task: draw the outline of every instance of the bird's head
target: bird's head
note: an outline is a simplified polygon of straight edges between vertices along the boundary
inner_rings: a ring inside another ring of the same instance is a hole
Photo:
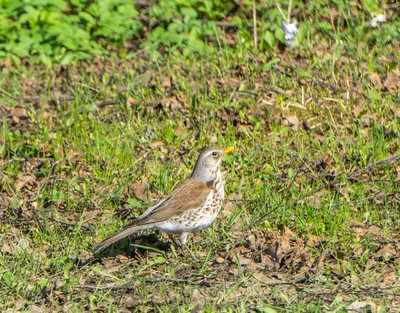
[[[202,151],[198,158],[194,169],[191,177],[202,181],[206,183],[213,180],[217,177],[217,173],[219,172],[223,157],[234,149],[233,147],[221,148],[215,147],[211,147],[213,148],[208,148]]]

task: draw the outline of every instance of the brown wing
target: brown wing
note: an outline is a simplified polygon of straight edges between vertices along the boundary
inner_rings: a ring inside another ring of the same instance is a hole
[[[124,227],[127,228],[134,225],[136,226],[143,225],[152,223],[156,223],[164,221],[175,216],[178,216],[185,211],[191,209],[201,206],[206,200],[212,190],[204,183],[200,181],[192,179],[187,179],[168,196],[164,198],[153,206],[148,209],[145,213],[136,220]]]

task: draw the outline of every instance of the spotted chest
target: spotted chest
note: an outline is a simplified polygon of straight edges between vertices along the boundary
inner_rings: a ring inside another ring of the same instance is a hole
[[[222,180],[219,176],[219,179],[217,178],[211,192],[202,206],[198,208],[189,210],[185,212],[179,216],[172,218],[166,221],[162,224],[158,226],[158,228],[168,233],[172,233],[193,232],[202,230],[211,225],[217,216],[221,208],[224,198],[224,190]]]

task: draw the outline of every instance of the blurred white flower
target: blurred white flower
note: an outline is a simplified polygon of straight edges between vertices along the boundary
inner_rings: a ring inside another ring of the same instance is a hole
[[[380,14],[372,13],[371,16],[372,14],[371,26],[374,28],[378,27],[378,23],[381,23],[386,22],[386,18],[384,14]]]
[[[296,20],[292,20],[294,21],[284,21],[283,24],[283,28],[285,33],[286,45],[291,46],[293,45],[294,39],[298,31],[298,25]]]

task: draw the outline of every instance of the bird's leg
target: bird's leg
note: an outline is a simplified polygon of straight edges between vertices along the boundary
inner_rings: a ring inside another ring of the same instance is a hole
[[[169,237],[173,243],[173,244],[177,249],[181,251],[182,255],[183,257],[185,253],[185,250],[189,253],[192,259],[196,261],[199,261],[193,253],[188,247],[186,244],[187,238],[189,234],[188,232],[183,232],[180,237],[179,241],[177,241],[175,237],[171,234],[168,234]]]
[[[187,251],[190,255],[193,260],[198,261],[199,261],[193,253],[188,247],[186,244],[187,238],[189,234],[188,232],[183,232],[180,237],[181,246],[187,250]]]
[[[177,249],[181,249],[182,247],[182,246],[175,238],[172,234],[168,234],[168,236],[173,243],[173,244]]]
[[[180,244],[176,241],[175,237],[171,234],[167,234],[169,238],[172,242],[174,247],[176,248],[172,250],[174,251],[173,252],[176,257],[177,255],[176,250],[182,251],[182,248]],[[180,252],[180,256],[182,253],[183,252]]]

